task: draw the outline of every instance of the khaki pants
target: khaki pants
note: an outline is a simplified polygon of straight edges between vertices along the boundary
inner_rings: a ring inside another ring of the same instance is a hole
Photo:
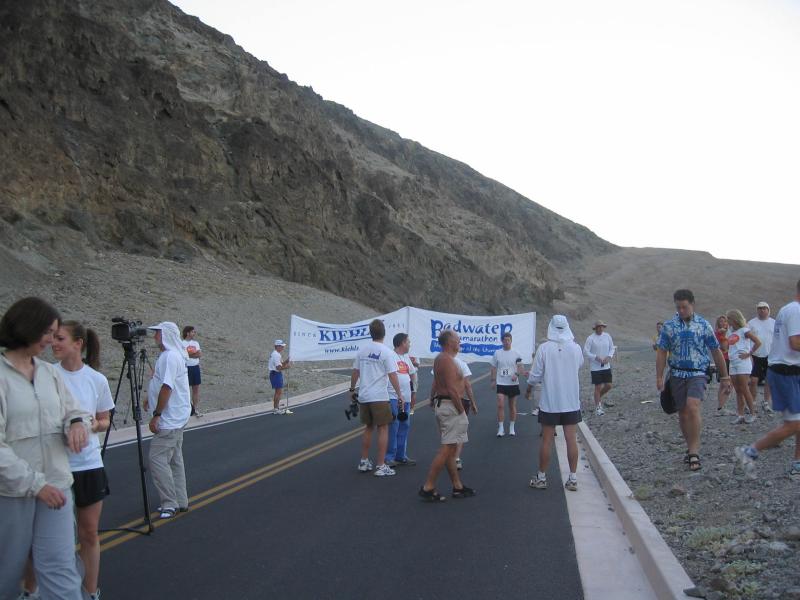
[[[183,429],[162,430],[155,434],[151,440],[149,456],[152,479],[160,497],[160,505],[162,509],[167,508],[175,509],[188,507],[188,500],[182,451]]]

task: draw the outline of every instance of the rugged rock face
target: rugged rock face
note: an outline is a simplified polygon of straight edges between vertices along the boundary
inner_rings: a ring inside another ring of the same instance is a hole
[[[186,261],[203,254],[256,273],[271,273],[385,309],[408,303],[440,309],[493,311],[548,305],[561,294],[553,265],[608,251],[611,246],[586,230],[461,164],[355,116],[350,110],[321,98],[243,51],[234,41],[162,0],[13,0],[0,5],[0,241],[9,244],[27,240],[46,254],[65,227],[80,234],[87,245]]]

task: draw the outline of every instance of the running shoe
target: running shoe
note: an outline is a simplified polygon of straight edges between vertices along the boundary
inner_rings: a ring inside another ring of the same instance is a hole
[[[30,592],[26,591],[22,591],[16,600],[40,600],[41,596],[39,595],[38,591]]]
[[[363,472],[368,472],[373,470],[374,466],[372,462],[368,459],[361,459],[358,467],[358,471]]]
[[[771,415],[774,411],[770,405],[766,402],[762,402],[762,410],[766,413]]]
[[[611,400],[604,400],[603,402],[604,406],[609,407],[613,407],[615,406],[615,402]]]
[[[381,477],[392,476],[397,473],[392,468],[385,464],[378,466],[374,473],[374,476]]]
[[[751,424],[756,421],[757,416],[752,414],[745,417],[744,422],[747,424]]]
[[[417,464],[417,460],[407,457],[406,458],[400,459],[396,461],[397,466],[414,466]]]
[[[744,424],[745,422],[745,417],[743,416],[738,416],[732,420],[731,424],[735,425],[740,424]]]
[[[577,479],[572,479],[568,478],[564,485],[565,489],[569,491],[577,491]]]
[[[792,466],[789,472],[790,477],[800,477],[800,461],[796,461],[794,462],[793,462]]]
[[[462,470],[463,466],[462,460],[459,458],[455,459],[457,471],[458,470]]]
[[[601,416],[605,414],[605,412],[602,407],[602,405],[598,405],[595,411],[596,416]]]
[[[746,476],[752,479],[756,479],[755,464],[755,459],[747,453],[748,446],[735,447],[734,454]]]
[[[295,414],[291,410],[287,408],[280,414],[284,414],[288,415]]]
[[[547,483],[547,478],[541,479],[537,476],[531,479],[529,486],[535,489],[546,489],[548,484]]]
[[[531,413],[532,416],[538,416],[539,412],[539,409],[537,408],[535,408]]]

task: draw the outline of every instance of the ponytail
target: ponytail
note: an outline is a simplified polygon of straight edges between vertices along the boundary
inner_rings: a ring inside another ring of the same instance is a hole
[[[83,344],[83,350],[86,354],[83,362],[94,369],[99,369],[100,365],[100,349],[99,338],[94,330],[85,327],[79,322],[70,320],[62,322],[62,326],[68,329],[71,335],[74,340],[82,340]]]

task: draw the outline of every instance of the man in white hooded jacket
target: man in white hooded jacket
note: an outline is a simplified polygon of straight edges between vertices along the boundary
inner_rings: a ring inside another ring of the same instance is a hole
[[[529,384],[542,383],[542,389],[539,408],[538,420],[542,427],[542,436],[539,454],[539,473],[530,481],[530,486],[537,489],[547,489],[546,471],[549,465],[556,425],[562,425],[565,436],[570,474],[565,486],[566,490],[577,491],[577,477],[578,449],[576,435],[577,425],[582,419],[580,408],[579,371],[583,363],[583,353],[581,347],[575,342],[566,317],[562,315],[554,315],[549,323],[547,341],[538,348],[528,380]]]
[[[160,497],[160,517],[164,519],[173,517],[177,511],[188,511],[188,499],[182,451],[183,431],[191,412],[191,402],[187,368],[185,363],[187,356],[177,325],[171,322],[163,322],[149,328],[155,331],[154,338],[162,351],[157,360],[148,391],[148,405],[153,412],[149,427],[153,435],[150,447],[150,467],[154,483]]]

